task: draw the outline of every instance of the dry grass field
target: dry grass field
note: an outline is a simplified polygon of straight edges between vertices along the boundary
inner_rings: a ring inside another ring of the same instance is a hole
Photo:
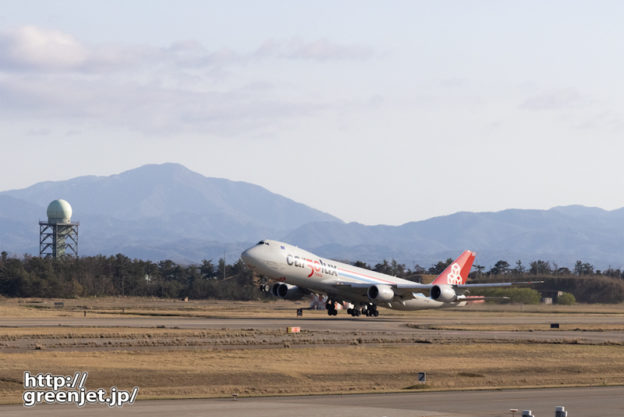
[[[87,386],[92,388],[116,386],[130,388],[136,385],[141,388],[141,398],[180,398],[229,395],[236,393],[247,395],[389,391],[416,389],[441,389],[620,384],[624,384],[624,349],[618,346],[540,345],[505,344],[497,345],[472,344],[462,346],[417,344],[413,345],[385,345],[321,346],[297,348],[241,349],[223,350],[219,349],[146,351],[80,351],[71,353],[38,351],[7,354],[0,359],[2,374],[1,397],[10,402],[20,402],[23,369],[71,376],[77,370],[89,370]],[[428,371],[428,382],[424,387],[417,384],[418,371]]]
[[[228,328],[226,319],[222,328],[133,327],[121,325],[112,326],[2,326],[2,319],[24,320],[53,317],[59,320],[92,316],[120,319],[139,317],[219,318],[224,317],[280,319],[293,317],[295,308],[306,305],[287,302],[227,302],[106,298],[64,300],[64,308],[54,308],[54,300],[0,300],[0,403],[20,403],[24,371],[71,375],[78,371],[88,371],[87,388],[116,386],[122,388],[140,387],[139,398],[183,398],[240,395],[275,395],[484,388],[624,384],[624,342],[603,341],[586,343],[582,337],[585,333],[604,332],[617,336],[624,333],[624,307],[620,305],[604,306],[474,306],[461,310],[410,312],[383,311],[383,317],[394,324],[396,331],[368,330],[365,321],[358,330],[340,331],[331,328],[329,318],[327,329],[303,330],[298,334],[288,334],[285,328]],[[540,341],[532,338],[532,333],[545,330],[548,321],[561,321],[560,333],[553,331],[554,337]],[[450,335],[450,331],[483,331],[487,337],[460,339]],[[518,339],[495,339],[499,331],[518,332]],[[324,312],[305,311],[306,318],[328,319]],[[427,384],[417,384],[417,373],[427,372]],[[557,338],[561,332],[580,337]]]

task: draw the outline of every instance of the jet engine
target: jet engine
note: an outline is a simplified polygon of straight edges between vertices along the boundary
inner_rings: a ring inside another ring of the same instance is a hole
[[[455,291],[451,286],[447,285],[435,285],[431,288],[430,295],[433,300],[444,302],[450,302],[457,301],[458,297]]]
[[[394,292],[390,286],[384,285],[374,285],[369,287],[367,293],[368,297],[371,301],[380,302],[389,302],[393,300],[394,296]]]
[[[275,296],[285,299],[292,300],[298,299],[304,296],[306,292],[297,286],[288,284],[280,283],[275,283],[271,289],[271,293]]]

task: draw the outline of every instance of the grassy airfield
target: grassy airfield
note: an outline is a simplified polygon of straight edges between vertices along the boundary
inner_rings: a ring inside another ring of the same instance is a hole
[[[323,311],[305,311],[305,317],[327,320],[327,328],[307,330],[305,321],[296,322],[293,310],[306,305],[283,301],[265,302],[183,301],[135,298],[65,299],[63,308],[54,308],[54,300],[33,300],[0,299],[0,318],[21,320],[56,318],[61,326],[33,327],[0,327],[0,403],[20,403],[24,371],[72,375],[77,371],[88,371],[87,388],[140,386],[139,398],[186,398],[239,395],[272,395],[403,391],[424,390],[585,385],[624,385],[624,305],[528,306],[473,305],[467,308],[441,311],[399,312],[380,309],[383,318],[392,320],[394,331],[369,330],[365,321],[357,331],[338,329]],[[199,319],[242,318],[290,319],[303,328],[300,334],[288,334],[285,327],[249,328],[228,328],[225,319],[222,328],[182,328],[157,325],[158,319],[167,317]],[[87,317],[122,318],[140,317],[154,319],[154,326],[132,327],[121,325],[113,327],[64,326],[62,320],[83,318]],[[417,373],[427,371],[427,384],[418,384]],[[584,335],[602,333],[607,338],[590,341]],[[556,321],[561,323],[560,329],[549,330],[547,324]],[[537,340],[533,335],[546,332],[548,337]],[[457,338],[458,333],[470,333],[469,337]]]

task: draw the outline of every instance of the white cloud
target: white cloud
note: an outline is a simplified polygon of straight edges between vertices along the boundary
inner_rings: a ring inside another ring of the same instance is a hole
[[[13,72],[52,73],[87,72],[109,71],[116,68],[124,68],[141,63],[147,63],[154,60],[158,54],[157,48],[145,47],[120,47],[108,45],[88,46],[84,45],[72,36],[61,31],[31,26],[24,26],[14,30],[0,33],[0,70]]]
[[[88,56],[88,51],[73,37],[60,31],[44,29],[33,26],[24,26],[12,32],[0,34],[0,65],[17,69],[64,70],[83,66]]]

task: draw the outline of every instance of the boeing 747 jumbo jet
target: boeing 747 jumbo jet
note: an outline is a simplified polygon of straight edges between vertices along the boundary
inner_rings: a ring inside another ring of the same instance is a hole
[[[314,293],[327,295],[326,309],[330,316],[337,316],[336,303],[348,304],[347,313],[355,317],[363,314],[367,316],[378,316],[378,306],[401,310],[414,310],[447,307],[464,306],[467,302],[486,299],[485,297],[464,295],[470,288],[501,287],[522,284],[532,284],[531,282],[515,283],[487,283],[467,284],[466,280],[476,255],[468,250],[464,252],[452,263],[430,284],[422,284],[323,258],[286,243],[270,240],[263,240],[254,246],[244,251],[241,256],[244,263],[257,273],[278,282],[272,286],[271,293],[285,299],[295,299],[307,294]],[[428,297],[419,291],[429,291]]]

